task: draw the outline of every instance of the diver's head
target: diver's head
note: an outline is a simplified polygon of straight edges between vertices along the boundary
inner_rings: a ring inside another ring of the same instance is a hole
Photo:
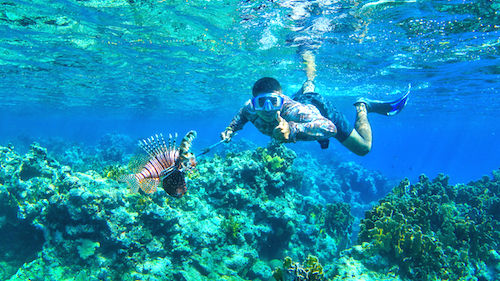
[[[280,83],[275,79],[273,78],[268,77],[264,77],[255,82],[253,87],[252,90],[253,97],[255,97],[261,94],[267,93],[271,93],[275,92],[281,94],[282,90]]]
[[[251,99],[253,108],[260,117],[265,120],[270,121],[276,118],[277,112],[281,110],[284,100],[280,83],[274,78],[265,77],[258,80],[254,85],[252,89],[253,98]]]

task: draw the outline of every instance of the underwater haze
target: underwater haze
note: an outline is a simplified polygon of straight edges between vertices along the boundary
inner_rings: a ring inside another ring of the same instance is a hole
[[[327,97],[354,122],[354,109],[350,105],[356,97],[391,98],[412,84],[412,92],[408,106],[399,116],[389,119],[373,115],[374,151],[364,159],[345,155],[397,178],[417,176],[422,173],[451,175],[452,181],[468,181],[488,173],[499,166],[500,146],[496,145],[500,126],[499,26],[498,3],[489,1],[381,1],[377,2],[315,1],[316,11],[297,1],[124,1],[53,1],[49,2],[7,1],[2,3],[1,50],[1,135],[3,143],[19,134],[30,136],[59,136],[90,143],[105,132],[116,131],[140,138],[159,132],[197,130],[201,139],[212,144],[240,107],[249,97],[252,83],[263,76],[275,77],[281,82],[287,94],[295,93],[305,79],[304,66],[297,52],[299,43],[289,42],[292,37],[308,37],[316,42],[317,90]],[[256,137],[243,132],[240,137]],[[317,152],[328,155],[329,151]]]
[[[291,280],[289,268],[301,267],[312,275],[299,280],[312,280],[316,264],[323,263],[326,278],[336,280],[353,272],[377,271],[357,277],[375,280],[451,280],[473,276],[477,280],[497,280],[500,269],[498,199],[500,156],[500,2],[496,0],[312,0],[239,1],[225,0],[5,0],[0,2],[0,172],[0,187],[5,188],[0,199],[0,226],[13,235],[0,235],[0,241],[13,244],[15,248],[0,247],[6,254],[0,254],[0,279],[75,280],[275,280]],[[368,156],[356,156],[332,138],[328,149],[322,150],[317,142],[293,143],[277,148],[249,122],[228,144],[221,144],[199,159],[198,175],[188,183],[188,194],[178,200],[163,193],[130,195],[125,185],[116,181],[137,151],[136,141],[158,134],[179,134],[179,139],[192,129],[198,132],[191,151],[196,155],[220,140],[220,134],[251,95],[252,86],[261,76],[278,78],[286,95],[293,96],[307,79],[301,51],[312,50],[316,65],[316,90],[329,100],[354,124],[356,98],[395,100],[412,85],[408,105],[396,116],[369,115],[374,144]],[[382,216],[400,212],[400,221],[422,225],[417,228],[403,227],[392,233]],[[28,238],[31,231],[37,233],[30,251],[19,253],[14,236]],[[356,270],[336,263],[345,248],[361,265]],[[417,202],[431,202],[436,194],[446,194],[441,201],[419,213]],[[404,204],[391,197],[375,205],[396,186],[403,193]],[[460,188],[487,201],[476,204],[464,201]],[[51,263],[61,265],[61,271],[36,276],[37,268],[48,268]],[[433,216],[428,222],[409,218],[412,213]],[[352,245],[373,242],[375,246],[363,252]],[[285,259],[282,276],[271,271]],[[470,255],[462,270],[456,265],[464,255]],[[89,198],[76,190],[96,189]],[[436,253],[435,257],[417,258],[420,252]],[[104,201],[110,189],[116,190],[109,204]],[[461,203],[481,211],[464,212]],[[450,230],[436,238],[428,238],[442,229]],[[169,226],[174,230],[166,232],[154,225]],[[286,256],[305,263],[287,263]],[[60,200],[46,195],[56,190]],[[242,192],[256,186],[257,194]],[[408,239],[421,239],[417,247]],[[477,235],[493,231],[487,238]],[[51,220],[59,212],[63,218]],[[488,249],[470,245],[488,245]],[[310,237],[326,238],[319,242]]]
[[[217,141],[220,133],[250,95],[253,82],[266,75],[280,80],[286,94],[295,93],[306,78],[298,51],[303,43],[297,37],[312,41],[315,49],[317,69],[317,90],[329,99],[354,123],[354,109],[351,105],[358,96],[391,99],[412,84],[412,93],[407,108],[395,118],[370,116],[374,134],[373,152],[361,159],[349,153],[336,143],[331,145],[345,157],[382,171],[392,178],[415,177],[423,173],[434,175],[441,173],[449,174],[453,182],[466,182],[488,173],[499,166],[500,146],[496,145],[500,126],[499,31],[498,2],[492,1],[311,1],[273,1],[122,1],[4,1],[1,6],[1,67],[0,132],[2,144],[21,134],[32,138],[57,136],[82,142],[93,142],[107,132],[125,133],[135,138],[143,138],[155,133],[185,132],[191,129],[198,130],[200,147]],[[336,157],[329,152],[316,150],[316,144],[310,142],[303,149],[312,149],[323,157]],[[238,138],[259,138],[247,128]]]

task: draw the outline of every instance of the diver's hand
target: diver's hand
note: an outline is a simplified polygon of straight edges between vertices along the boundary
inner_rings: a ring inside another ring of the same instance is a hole
[[[278,119],[279,125],[274,128],[273,133],[273,138],[279,141],[284,142],[290,142],[290,127],[287,121],[280,116],[278,114]]]
[[[228,128],[230,127],[226,128],[226,130],[221,133],[221,139],[225,141],[226,142],[232,141],[231,140],[232,136],[234,135],[234,131],[230,128]]]

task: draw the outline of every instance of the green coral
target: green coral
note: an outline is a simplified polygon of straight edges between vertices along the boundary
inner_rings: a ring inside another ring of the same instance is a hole
[[[289,168],[293,163],[294,159],[296,158],[296,154],[291,150],[286,148],[284,145],[275,143],[270,143],[267,148],[257,148],[255,158],[263,162],[264,167],[270,171],[268,172],[283,172]]]
[[[351,208],[349,204],[342,202],[332,203],[326,204],[320,220],[322,221],[327,232],[334,237],[341,238],[345,238],[351,233],[352,229],[352,225],[354,221],[354,218],[351,213]]]
[[[103,177],[115,180],[119,180],[120,177],[129,173],[128,169],[120,165],[109,165],[105,167],[104,168],[102,173]]]
[[[278,170],[284,166],[284,162],[286,161],[282,158],[276,155],[272,156],[268,154],[263,154],[263,160],[265,161],[266,165],[271,171],[275,171]]]
[[[147,196],[142,196],[136,193],[129,195],[130,198],[133,203],[131,210],[140,211],[144,211],[147,207],[149,205],[153,202],[151,198]],[[168,198],[165,199],[168,200]],[[136,199],[134,200],[131,199]]]
[[[492,180],[486,177],[479,181],[466,185],[448,186],[448,177],[441,175],[432,181],[421,175],[419,182],[414,185],[409,185],[408,179],[403,181],[373,209],[367,212],[361,223],[358,239],[373,254],[379,254],[394,262],[399,266],[401,273],[415,279],[428,279],[436,278],[454,280],[467,277],[475,270],[483,269],[486,273],[485,265],[494,267],[493,262],[487,258],[491,250],[497,248],[500,237],[500,223],[495,216],[498,206],[500,191],[500,185],[497,177]]]
[[[222,224],[222,228],[226,234],[226,237],[231,240],[236,240],[238,235],[242,229],[242,224],[233,216],[231,215],[224,220],[223,220]]]
[[[273,272],[273,278],[277,281],[318,281],[325,280],[323,268],[319,261],[317,257],[309,255],[305,261],[301,265],[297,262],[293,262],[291,258],[287,257],[284,259],[282,268],[276,268]]]
[[[261,154],[262,160],[264,164],[264,166],[272,172],[276,172],[282,170],[282,168],[285,168],[289,165],[286,165],[286,160],[275,152],[273,153],[266,148],[262,148],[257,150],[257,152]]]

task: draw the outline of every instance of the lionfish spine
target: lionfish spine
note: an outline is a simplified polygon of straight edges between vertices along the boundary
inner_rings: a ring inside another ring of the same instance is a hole
[[[168,151],[168,148],[166,144],[165,139],[164,139],[162,134],[160,134],[162,142],[162,145],[163,151],[166,151],[164,152]]]
[[[167,147],[164,139],[162,134],[156,134],[156,135],[146,139],[139,142],[139,146],[148,154],[150,158],[148,162],[144,165],[143,169],[136,175],[139,177],[150,178],[159,178],[162,172],[163,171],[175,165],[177,159],[179,154],[174,142],[171,146]],[[170,138],[169,142],[172,143],[172,138]],[[141,180],[140,178],[136,179]]]
[[[149,143],[149,139],[145,139],[140,141],[139,140],[139,145],[149,156],[154,157],[154,153],[152,148]]]
[[[175,138],[173,138],[172,134],[169,134],[168,149],[169,150],[173,150],[173,149],[175,146]]]
[[[157,144],[158,152],[161,153],[165,152],[166,150],[165,142],[162,134],[158,135],[160,136],[156,135],[157,137]]]
[[[169,134],[168,146],[167,147],[167,152],[166,152],[169,157],[169,158],[173,159],[177,159],[176,158],[174,154],[177,152],[176,141],[177,134],[175,133],[173,137],[172,134]]]

